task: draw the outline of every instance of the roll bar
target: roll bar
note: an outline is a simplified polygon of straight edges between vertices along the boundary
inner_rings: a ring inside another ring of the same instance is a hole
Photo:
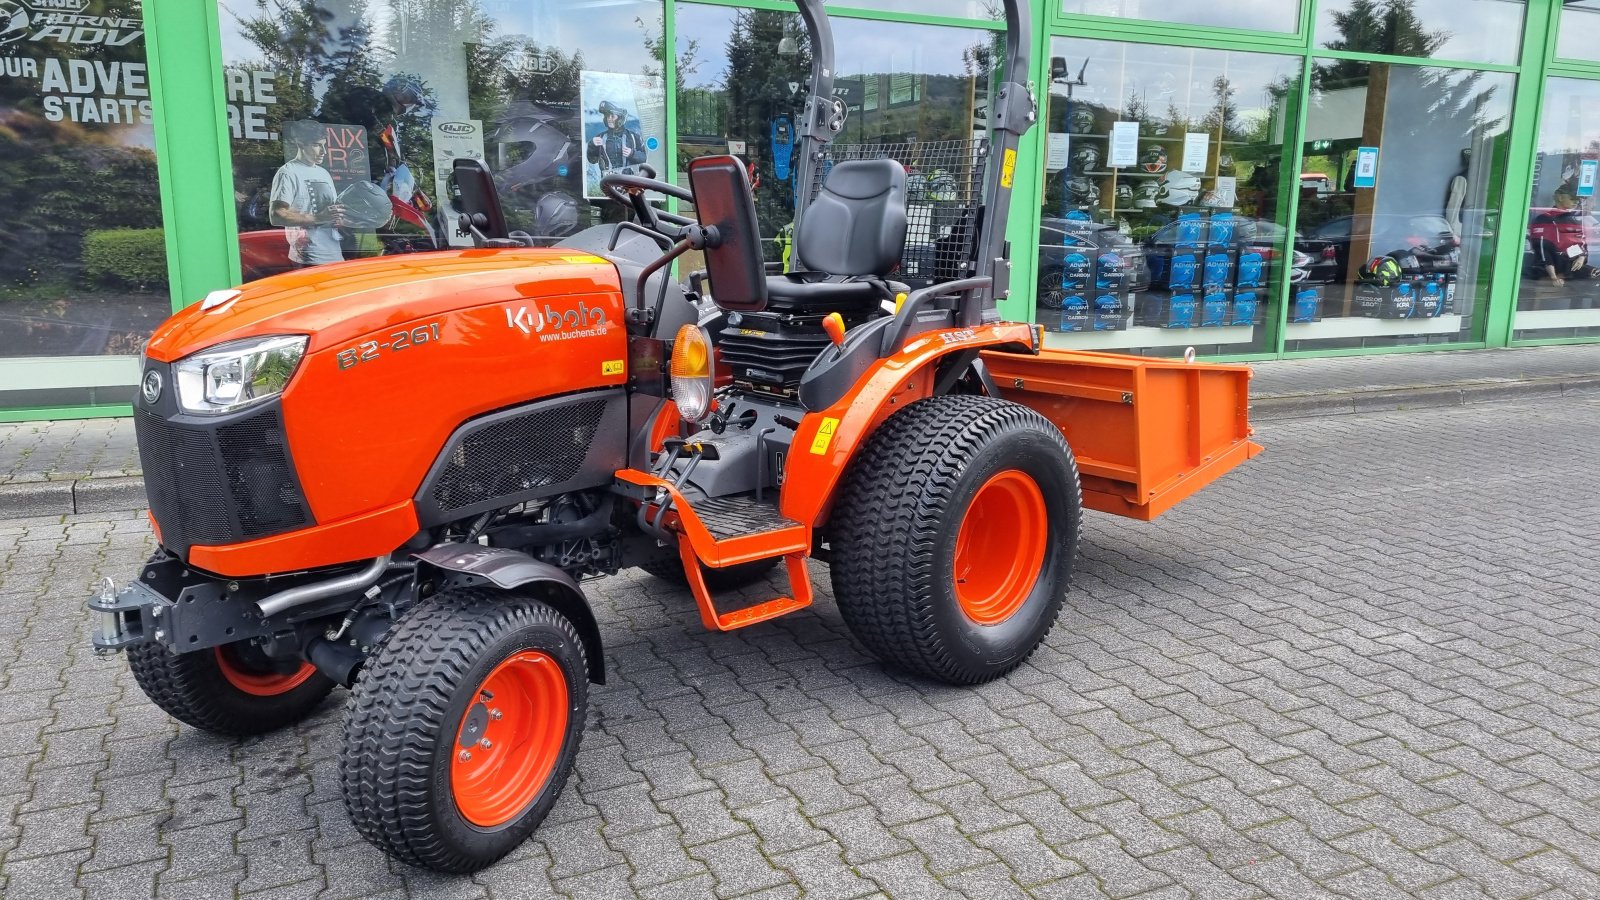
[[[973,292],[980,302],[962,304],[960,324],[967,327],[998,319],[996,300],[1009,295],[1009,254],[1005,237],[1020,138],[1037,122],[1037,102],[1027,74],[1031,71],[1032,21],[1021,0],[1004,0],[1006,39],[1004,80],[991,107],[989,127],[991,132],[990,157],[987,161],[974,269],[976,277],[989,279],[989,287]],[[802,165],[797,177],[796,231],[815,190],[819,158],[844,125],[844,107],[832,95],[835,67],[834,44],[823,0],[795,0],[810,37],[812,52],[811,84],[800,127]],[[797,268],[803,268],[803,247],[796,243]]]
[[[797,174],[794,233],[798,234],[800,221],[816,190],[817,162],[826,146],[843,127],[844,117],[833,98],[834,64],[834,46],[830,22],[821,0],[795,0],[809,36],[812,55],[811,81],[799,128],[801,165]],[[804,269],[802,250],[796,242],[794,246],[794,268]]]

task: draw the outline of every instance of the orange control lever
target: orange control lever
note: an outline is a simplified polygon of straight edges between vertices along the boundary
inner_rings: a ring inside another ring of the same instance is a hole
[[[845,339],[846,326],[842,316],[837,311],[826,316],[822,322],[823,329],[835,345],[842,345]]]

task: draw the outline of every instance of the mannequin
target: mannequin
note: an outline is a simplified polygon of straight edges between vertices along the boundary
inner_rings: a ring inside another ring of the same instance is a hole
[[[1443,213],[1454,237],[1460,239],[1462,231],[1462,221],[1461,214],[1467,192],[1468,176],[1473,151],[1469,147],[1461,151],[1461,159],[1459,171],[1450,179]]]

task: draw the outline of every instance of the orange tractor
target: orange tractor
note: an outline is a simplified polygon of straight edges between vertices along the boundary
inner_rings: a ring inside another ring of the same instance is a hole
[[[472,160],[456,163],[464,219],[480,247],[357,261],[286,274],[211,295],[168,320],[150,340],[134,414],[158,552],[132,583],[91,597],[97,649],[125,651],[140,688],[173,717],[219,735],[263,733],[303,718],[339,683],[351,688],[341,765],[344,799],[358,830],[387,853],[413,865],[464,873],[490,864],[523,841],[551,809],[570,772],[585,725],[589,684],[605,682],[601,633],[581,583],[632,566],[687,585],[706,628],[732,630],[805,609],[813,599],[811,560],[826,563],[841,616],[884,663],[952,684],[976,684],[1005,675],[1027,659],[1057,619],[1072,570],[1083,507],[1149,520],[1255,453],[1247,420],[1247,369],[1043,349],[1038,327],[999,321],[995,302],[1008,294],[1007,215],[1019,139],[1037,118],[1031,89],[1013,80],[1000,87],[987,139],[910,147],[834,145],[846,110],[832,98],[832,40],[820,0],[800,0],[815,56],[802,126],[793,272],[766,271],[746,169],[734,157],[704,157],[687,166],[691,191],[638,174],[609,174],[604,186],[634,217],[537,250],[506,230],[487,171]],[[1029,23],[1016,0],[1006,2],[1010,75],[1028,72]],[[783,593],[749,606],[729,601],[728,587],[762,582],[774,568]],[[938,195],[910,183],[900,157],[922,164],[943,152]],[[707,270],[684,286],[670,275],[674,259],[702,250]],[[906,250],[909,217],[937,236],[932,258]],[[653,194],[693,204],[693,219],[657,208]]]

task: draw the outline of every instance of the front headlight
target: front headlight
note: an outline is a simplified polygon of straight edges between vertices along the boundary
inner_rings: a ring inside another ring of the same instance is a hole
[[[308,338],[302,335],[281,335],[240,340],[221,344],[178,361],[173,367],[179,405],[183,412],[204,415],[225,414],[269,399],[282,393],[303,358]]]

